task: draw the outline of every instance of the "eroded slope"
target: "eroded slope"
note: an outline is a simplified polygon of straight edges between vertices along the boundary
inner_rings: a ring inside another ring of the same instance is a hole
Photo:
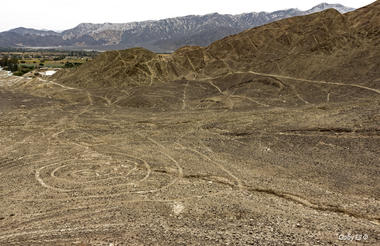
[[[171,81],[184,78],[191,80],[200,78],[205,79],[234,73],[251,71],[318,80],[326,80],[358,83],[376,86],[374,79],[379,77],[379,68],[378,27],[380,21],[378,15],[379,2],[377,1],[368,7],[343,15],[332,9],[306,16],[294,17],[251,29],[239,34],[227,37],[214,43],[207,47],[185,47],[178,50],[171,55],[158,55],[143,49],[133,49],[122,51],[107,52],[85,66],[65,74],[58,75],[61,82],[82,87],[97,87],[139,85]]]

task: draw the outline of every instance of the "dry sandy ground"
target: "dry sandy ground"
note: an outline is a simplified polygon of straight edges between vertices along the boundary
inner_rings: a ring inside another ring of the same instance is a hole
[[[166,95],[179,95],[169,107],[162,106],[159,110],[153,107],[133,108],[128,102],[120,103],[127,97],[113,98],[118,93],[77,90],[63,87],[46,81],[19,79],[1,74],[0,107],[0,245],[294,245],[334,245],[362,243],[373,245],[380,241],[379,211],[380,175],[379,94],[375,91],[349,86],[346,92],[329,90],[323,100],[315,103],[307,90],[298,90],[304,82],[294,82],[296,92],[290,97],[263,98],[236,93],[232,96],[214,81],[197,82],[208,90],[214,87],[214,92],[201,100],[191,100],[192,82],[181,82],[180,91],[167,91]],[[344,101],[351,90],[366,96]],[[148,91],[150,97],[159,96],[161,87]],[[279,105],[279,101],[291,99],[299,103]],[[358,236],[350,242],[348,236]]]

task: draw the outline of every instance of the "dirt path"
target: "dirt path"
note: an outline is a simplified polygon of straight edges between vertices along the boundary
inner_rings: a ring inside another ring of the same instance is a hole
[[[364,86],[356,84],[349,83],[333,82],[326,81],[312,80],[300,78],[297,78],[289,76],[274,74],[261,73],[252,71],[248,71],[246,72],[233,72],[236,73],[249,73],[262,76],[273,77],[285,79],[294,80],[311,83],[321,84],[325,84],[341,86],[348,86],[355,87],[367,90],[380,94],[380,90]]]

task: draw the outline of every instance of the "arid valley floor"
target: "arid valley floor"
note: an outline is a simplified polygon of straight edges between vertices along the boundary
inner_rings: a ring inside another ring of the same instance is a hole
[[[369,235],[364,242],[372,245],[379,240],[379,154],[380,138],[378,126],[379,91],[353,86],[279,78],[292,93],[278,93],[274,97],[265,96],[265,90],[281,91],[281,87],[273,86],[274,77],[254,74],[244,75],[257,80],[255,89],[260,90],[262,97],[245,95],[246,89],[228,94],[221,80],[184,82],[179,91],[170,86],[145,88],[144,95],[160,102],[160,97],[172,98],[171,106],[156,109],[127,107],[120,104],[128,94],[131,99],[132,91],[101,91],[71,88],[40,79],[27,79],[9,76],[2,72],[0,95],[0,245],[66,245],[70,244],[85,245],[155,245],[164,242],[168,245],[206,245],[221,244],[244,245],[272,245],[289,244],[320,245],[340,244],[339,235]],[[209,92],[208,100],[194,100],[187,91],[203,90]],[[354,104],[345,99],[348,95],[359,95]],[[308,93],[304,86],[312,86],[312,94]],[[273,84],[265,82],[265,78],[272,80]]]
[[[309,15],[289,18],[251,29],[219,40],[206,47],[186,46],[170,54],[157,54],[142,48],[104,52],[78,67],[61,70],[51,77],[38,76],[24,77],[9,76],[7,72],[0,70],[0,245],[346,245],[380,245],[380,0],[344,15],[332,9]]]

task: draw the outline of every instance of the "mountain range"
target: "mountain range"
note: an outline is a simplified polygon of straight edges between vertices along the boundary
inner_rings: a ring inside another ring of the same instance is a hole
[[[302,11],[294,8],[272,12],[254,12],[235,15],[213,13],[205,15],[192,15],[181,17],[164,19],[156,21],[149,21],[125,23],[108,23],[100,24],[84,23],[80,24],[74,28],[59,32],[31,29],[21,27],[0,33],[0,47],[58,47],[68,49],[86,49],[105,50],[122,49],[134,47],[142,47],[157,52],[172,52],[180,47],[187,45],[191,45],[206,46],[217,40],[229,35],[235,34],[251,28],[289,17],[306,15],[332,8],[336,9],[341,13],[345,13],[355,9],[338,4],[332,4],[322,3],[306,11]]]

